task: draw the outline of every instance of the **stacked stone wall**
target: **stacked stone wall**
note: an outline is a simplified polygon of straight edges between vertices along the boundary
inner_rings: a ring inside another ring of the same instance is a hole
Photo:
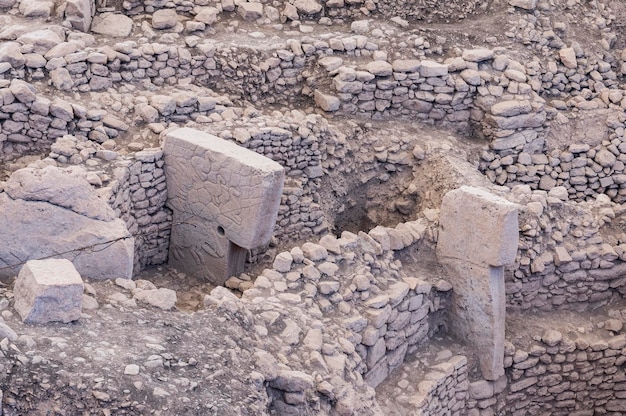
[[[344,393],[334,396],[340,383],[336,377],[362,378],[366,385],[376,386],[402,364],[407,354],[415,353],[441,326],[451,286],[445,281],[433,276],[404,276],[401,272],[402,264],[394,255],[404,251],[414,252],[422,244],[429,244],[433,236],[432,223],[422,220],[398,224],[395,228],[378,227],[367,233],[344,232],[340,238],[329,235],[321,238],[318,243],[307,243],[276,255],[272,269],[265,270],[244,293],[240,302],[252,312],[261,306],[260,316],[266,324],[261,331],[280,337],[290,347],[282,352],[298,358],[289,361],[289,367],[283,366],[284,376],[304,381],[311,372],[317,373],[317,392],[312,392],[313,384],[304,382],[287,385],[280,375],[265,374],[276,411],[293,411],[316,395],[324,400],[317,406],[329,406],[332,398],[337,409],[347,406],[351,398]],[[445,376],[428,387],[421,397],[423,407],[434,406],[431,401],[446,398],[452,382],[447,379],[461,378],[462,365],[450,372],[446,366]],[[237,299],[232,295],[226,295],[220,290],[206,300],[207,304],[234,309],[224,304]],[[273,299],[271,308],[257,303],[259,299]],[[344,316],[341,322],[327,318],[337,314]],[[267,345],[269,353],[277,345]]]
[[[505,361],[508,386],[503,395],[499,396],[499,408],[506,408],[507,414],[515,416],[538,414],[590,416],[596,414],[620,414],[626,411],[626,378],[624,371],[626,338],[624,334],[612,336],[599,336],[592,334],[572,340],[555,330],[548,330],[530,345],[523,348],[507,342]]]
[[[81,105],[72,103],[60,98],[49,99],[42,95],[31,85],[25,82],[17,80],[10,82],[6,80],[0,80],[0,95],[2,104],[0,108],[0,160],[10,160],[20,156],[39,153],[47,153],[54,140],[68,134],[91,138],[100,143],[118,136],[124,131],[128,129],[127,125],[104,111],[90,111]],[[61,161],[75,163],[81,162],[95,155],[107,158],[101,148],[92,151],[78,152],[68,155],[59,155]]]
[[[468,373],[466,356],[454,356],[447,360],[429,367],[428,371],[424,376],[423,380],[418,385],[418,393],[412,398],[411,402],[415,404],[415,414],[422,416],[443,416],[447,415],[458,416],[465,414],[468,396],[468,388],[469,384],[467,379]]]
[[[517,185],[509,192],[503,193],[504,197],[521,206],[519,220],[520,242],[514,265],[507,267],[505,272],[507,304],[507,310],[545,310],[567,309],[580,311],[598,308],[622,297],[625,289],[622,275],[626,259],[622,236],[615,228],[621,221],[623,208],[604,195],[592,201],[573,201],[568,199],[567,188],[555,187],[551,191],[533,190],[527,185]]]
[[[165,205],[167,198],[167,192],[163,164],[163,152],[159,149],[147,149],[134,154],[134,158],[118,161],[113,171],[114,179],[107,189],[110,193],[109,203],[119,217],[125,221],[129,230],[135,237],[135,271],[138,272],[147,266],[161,264],[167,261],[172,221],[171,212]]]

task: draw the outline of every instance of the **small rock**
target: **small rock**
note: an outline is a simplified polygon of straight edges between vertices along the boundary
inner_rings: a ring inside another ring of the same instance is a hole
[[[258,19],[263,16],[263,4],[254,2],[240,2],[237,9],[239,14],[244,20],[249,21],[253,21]]]
[[[112,37],[127,37],[131,34],[134,23],[132,19],[124,15],[110,13],[112,14],[98,15],[95,16],[91,27],[92,32]]]
[[[315,90],[314,96],[315,102],[321,109],[327,112],[333,112],[339,110],[340,106],[340,101],[338,97],[320,92],[319,90]]]
[[[571,48],[564,48],[559,51],[559,55],[560,59],[564,66],[568,68],[573,69],[577,68],[577,64],[576,55],[574,49],[570,47]]]
[[[19,273],[14,286],[15,308],[22,318],[24,322],[33,323],[62,322],[66,323],[79,319],[81,314],[82,295],[84,289],[82,279],[70,261],[63,259],[50,259],[46,260],[30,260],[22,268]]]
[[[308,15],[318,13],[322,11],[322,5],[314,0],[296,0],[294,4],[297,10],[303,13]]]
[[[130,364],[125,367],[124,372],[125,375],[138,375],[140,370],[139,366],[135,364]]]
[[[561,332],[554,330],[547,330],[542,336],[542,341],[549,346],[555,346],[560,343],[563,338],[563,336]]]
[[[174,308],[177,300],[176,292],[173,290],[165,288],[160,288],[158,289],[140,290],[136,290],[133,297],[138,301],[143,302],[164,310],[170,310]]]
[[[161,9],[156,11],[152,15],[152,27],[155,29],[169,29],[175,27],[178,22],[178,16],[175,9]]]

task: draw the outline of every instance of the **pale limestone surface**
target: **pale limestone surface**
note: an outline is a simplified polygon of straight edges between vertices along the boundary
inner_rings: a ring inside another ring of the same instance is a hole
[[[31,260],[24,265],[20,271],[14,286],[15,308],[24,322],[33,323],[62,322],[67,323],[80,318],[83,292],[83,282],[80,275],[69,260],[63,259],[49,259],[45,260]]]
[[[440,256],[455,258],[486,266],[503,266],[510,263],[514,260],[518,244],[518,206],[487,191],[475,187],[462,186],[461,188],[448,192],[443,199],[440,218],[440,232],[437,244],[437,251]]]
[[[446,268],[454,291],[452,309],[451,330],[461,339],[466,339],[477,350],[482,376],[488,380],[496,380],[504,374],[505,300],[504,265],[514,261],[518,244],[518,206],[482,189],[464,186],[446,194],[443,199],[440,217],[440,228],[437,249],[439,260]]]
[[[0,236],[0,276],[14,276],[24,261],[53,257],[70,259],[82,276],[97,279],[132,277],[134,250],[134,240],[123,221],[117,218],[106,200],[99,198],[97,193],[87,181],[80,169],[60,169],[53,166],[42,169],[27,168],[16,171],[5,184],[5,192],[0,194],[0,229],[5,230]]]
[[[168,189],[168,204],[174,213],[170,251],[170,263],[189,274],[208,276],[221,284],[229,277],[229,258],[243,255],[242,249],[251,249],[268,243],[273,231],[283,188],[284,170],[279,164],[261,155],[209,134],[186,128],[170,131],[166,136],[164,144],[165,169]]]

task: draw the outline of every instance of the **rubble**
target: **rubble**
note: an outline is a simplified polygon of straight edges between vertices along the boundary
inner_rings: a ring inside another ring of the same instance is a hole
[[[623,352],[626,172],[623,21],[626,11],[619,2],[605,0],[553,2],[531,0],[422,2],[341,0],[262,3],[230,0],[195,2],[123,1],[113,2],[0,0],[0,350],[4,357],[0,382],[0,413],[183,414],[458,415],[623,413]],[[25,281],[32,283],[39,262],[73,268],[74,284],[54,287],[55,303],[25,299]],[[245,170],[260,160],[273,164],[281,179],[265,187],[262,174]],[[205,143],[206,152],[172,152],[171,137]],[[459,197],[468,193],[501,207],[501,212]],[[47,306],[37,318],[31,313],[32,304]],[[209,268],[220,276],[208,283]]]

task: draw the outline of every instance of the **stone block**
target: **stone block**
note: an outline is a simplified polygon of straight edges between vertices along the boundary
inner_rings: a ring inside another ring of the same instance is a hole
[[[5,184],[5,192],[0,194],[0,229],[4,230],[0,237],[0,276],[8,276],[17,274],[20,263],[17,259],[25,260],[49,257],[62,257],[71,261],[82,276],[96,279],[115,278],[128,278],[132,276],[134,253],[134,239],[130,234],[123,220],[115,217],[115,213],[108,204],[86,180],[86,172],[78,167],[64,169],[49,166],[42,169],[27,168],[16,171]]]
[[[573,69],[577,68],[577,64],[576,55],[574,49],[570,47],[571,48],[564,48],[559,51],[559,57],[561,61],[566,68]]]
[[[236,271],[229,267],[234,256],[245,259],[245,249],[251,249],[268,243],[274,228],[283,188],[284,170],[279,164],[259,154],[209,134],[187,128],[172,130],[165,136],[164,149],[165,169],[168,193],[168,205],[173,211],[173,223],[170,247],[170,262],[185,273],[212,278],[216,284],[221,284]]]
[[[484,48],[480,48],[478,49],[464,50],[462,54],[462,58],[466,61],[471,62],[482,62],[487,60],[491,60],[494,56],[494,51],[490,49]]]
[[[421,62],[420,70],[419,68],[421,76],[426,77],[437,77],[444,76],[448,74],[448,66],[444,64],[441,64],[433,61],[425,60]]]
[[[460,339],[466,339],[480,352],[479,363],[483,377],[488,380],[497,380],[504,372],[505,289],[504,280],[504,266],[514,261],[518,245],[518,206],[484,190],[464,186],[456,190],[448,192],[443,199],[440,217],[440,229],[437,247],[437,254],[441,262],[448,271],[449,281],[454,289],[451,310],[451,329]]]
[[[487,191],[477,188],[463,186],[460,188],[449,192],[443,197],[440,219],[440,229],[437,251],[439,256],[455,258],[480,265],[503,266],[514,261],[518,245],[518,206]]]
[[[83,290],[83,282],[81,277],[69,260],[63,259],[50,259],[46,260],[30,260],[22,268],[19,273],[14,286],[15,308],[24,322],[34,323],[61,322],[65,323],[80,319]]]

